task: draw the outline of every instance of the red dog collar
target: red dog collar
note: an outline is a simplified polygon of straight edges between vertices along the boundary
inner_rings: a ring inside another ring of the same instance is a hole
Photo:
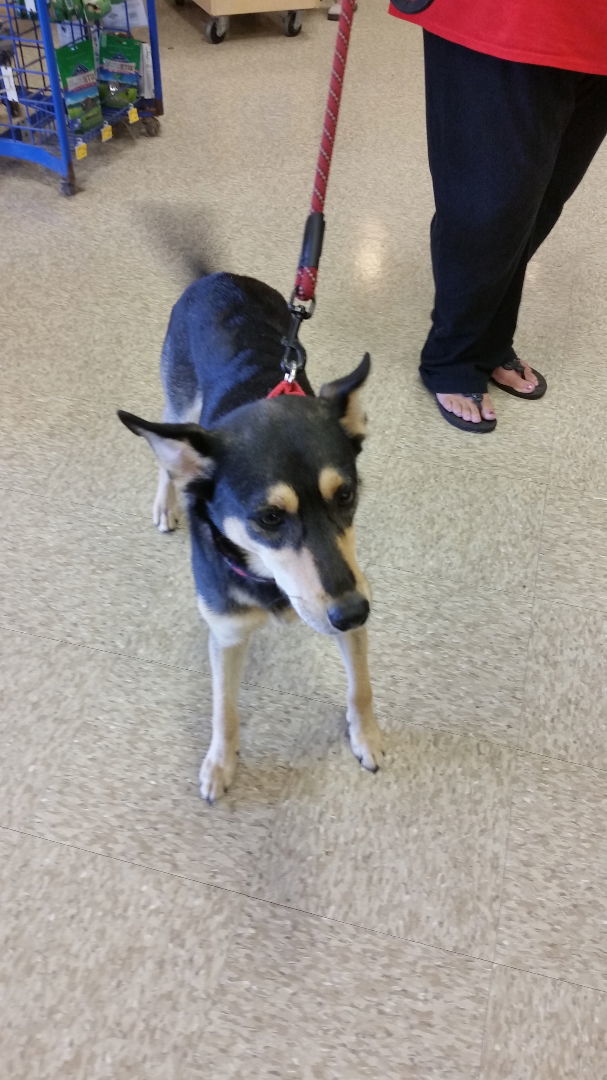
[[[307,396],[305,392],[296,380],[289,381],[286,377],[281,381],[268,393],[267,397],[272,398],[284,395],[288,395]]]

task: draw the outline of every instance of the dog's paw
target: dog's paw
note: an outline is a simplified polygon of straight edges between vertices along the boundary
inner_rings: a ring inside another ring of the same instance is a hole
[[[168,511],[154,517],[154,523],[160,533],[169,533],[173,531],[178,527],[179,517],[176,512]]]
[[[170,506],[155,501],[153,509],[153,523],[161,533],[168,533],[174,531],[177,527],[179,520],[179,513],[177,504]]]
[[[237,754],[233,752],[217,753],[210,748],[202,764],[199,775],[200,791],[201,797],[211,805],[224,795],[228,790],[234,778],[237,761]]]
[[[384,757],[382,732],[376,722],[372,720],[362,724],[348,723],[348,731],[351,749],[354,755],[365,769],[371,772],[377,772],[382,765]]]

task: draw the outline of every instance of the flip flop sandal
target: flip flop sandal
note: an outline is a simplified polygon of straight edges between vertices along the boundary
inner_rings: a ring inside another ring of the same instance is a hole
[[[537,400],[545,395],[547,388],[547,382],[543,375],[533,368],[531,370],[538,380],[538,384],[534,390],[530,392],[523,392],[499,382],[491,376],[489,380],[501,390],[515,397],[524,399]],[[524,378],[525,373],[523,365],[517,356],[514,356],[499,366],[507,370],[511,370],[515,371]]]
[[[496,419],[490,420],[482,419],[478,422],[467,421],[446,409],[438,400],[434,394],[437,406],[442,415],[447,422],[460,430],[475,433],[488,433],[494,430],[497,423]],[[480,408],[484,394],[480,393],[474,393],[461,395],[471,400]]]

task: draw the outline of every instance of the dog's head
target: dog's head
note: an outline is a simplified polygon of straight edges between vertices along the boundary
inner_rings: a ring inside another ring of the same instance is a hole
[[[336,633],[363,625],[369,614],[368,586],[356,562],[353,522],[358,490],[356,459],[365,435],[365,418],[358,395],[370,371],[368,354],[352,374],[322,387],[318,397],[285,396],[253,402],[232,412],[222,424],[209,432],[194,424],[155,424],[122,412],[118,416],[132,431],[145,437],[162,465],[188,496],[192,513],[210,518],[216,528],[245,553],[252,573],[275,581],[302,619],[321,633]]]

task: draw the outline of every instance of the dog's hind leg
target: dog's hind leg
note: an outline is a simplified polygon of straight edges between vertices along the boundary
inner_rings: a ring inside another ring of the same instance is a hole
[[[199,596],[199,611],[209,626],[209,652],[212,676],[212,690],[213,700],[211,744],[202,764],[199,776],[201,796],[212,804],[227,791],[234,777],[239,749],[238,693],[249,641],[253,630],[267,619],[267,614],[259,609],[252,609],[241,614],[218,616],[211,612]]]
[[[177,492],[174,483],[169,474],[164,468],[160,467],[157,490],[153,506],[153,522],[160,532],[165,533],[172,532],[177,526],[179,519],[179,504]]]
[[[382,734],[374,715],[371,685],[368,667],[367,629],[362,627],[347,633],[340,634],[338,640],[347,675],[348,685],[347,721],[350,744],[353,752],[364,768],[373,772],[378,770],[383,759]]]
[[[178,493],[174,482],[170,475],[164,467],[159,466],[158,484],[152,512],[153,522],[160,532],[165,533],[174,531],[178,524],[180,515],[180,503]],[[201,401],[198,395],[188,408],[177,417],[173,408],[167,405],[163,411],[163,422],[174,423],[198,422],[200,415]]]
[[[199,423],[202,404],[202,399],[195,380],[195,374],[186,356],[182,355],[172,339],[170,329],[163,347],[161,363],[161,372],[165,395],[165,406],[163,410],[163,423]],[[172,532],[177,526],[180,514],[180,506],[178,494],[174,483],[169,473],[160,466],[157,490],[153,506],[153,522],[160,532],[165,533]]]

